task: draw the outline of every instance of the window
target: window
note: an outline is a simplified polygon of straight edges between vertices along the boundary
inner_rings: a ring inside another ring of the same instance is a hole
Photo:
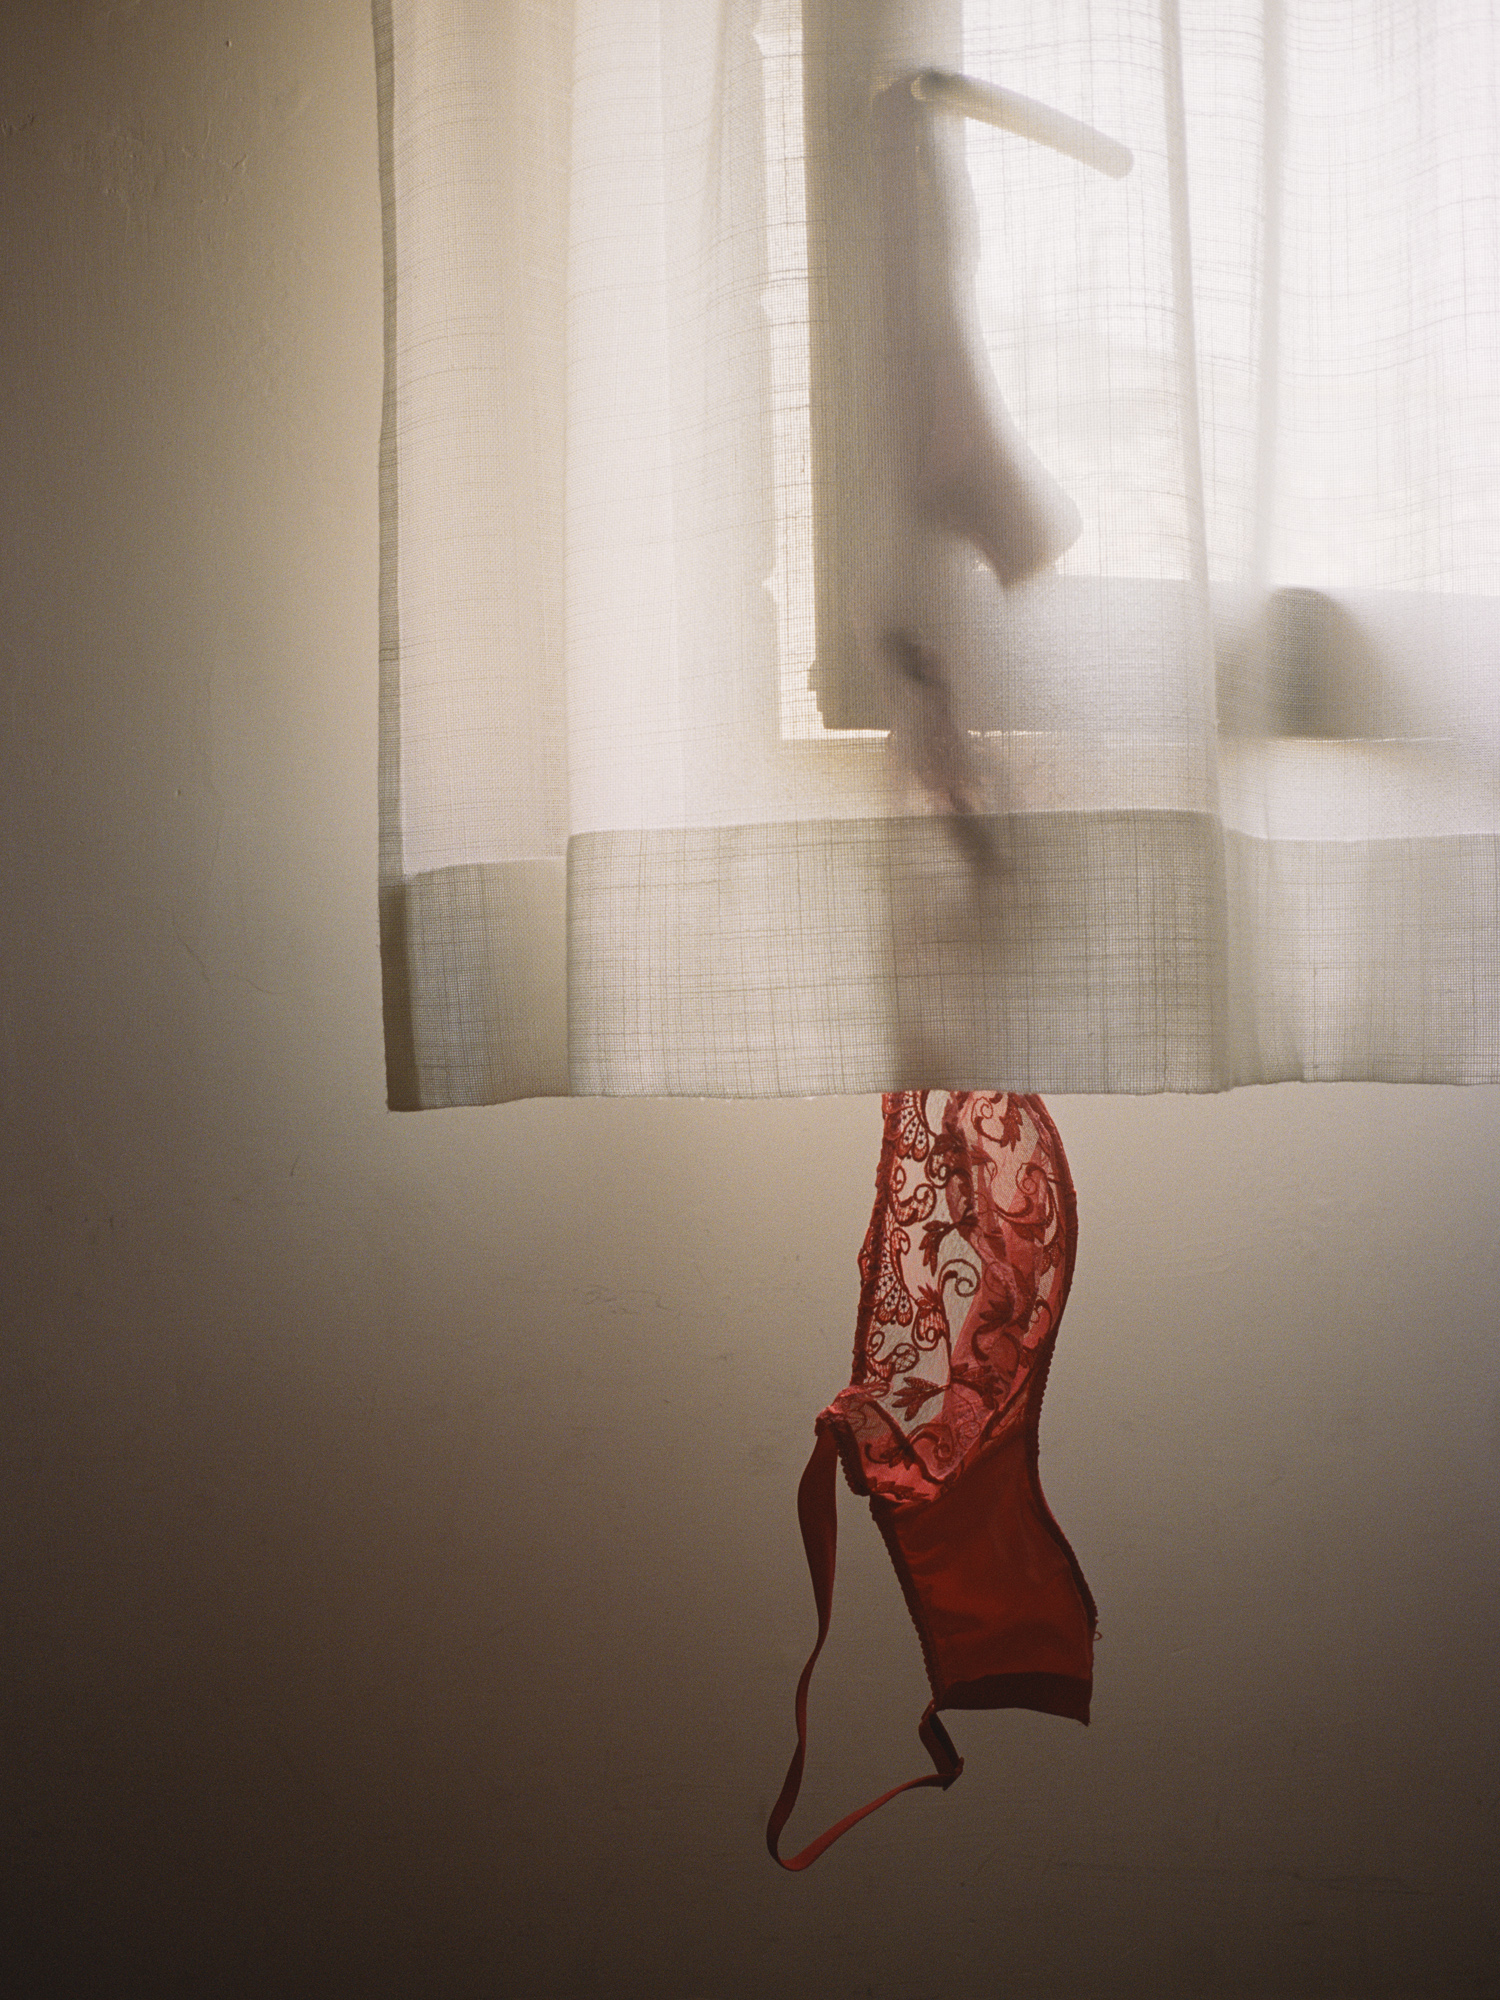
[[[990,361],[1021,431],[1080,508],[1084,529],[1046,586],[997,611],[996,646],[1010,661],[979,727],[1016,730],[1061,724],[1059,673],[1099,727],[1099,701],[1125,700],[1120,727],[1151,726],[1151,672],[1172,678],[1192,640],[1194,579],[1210,587],[1218,662],[1215,698],[1227,736],[1435,737],[1489,731],[1494,695],[1473,673],[1500,640],[1500,383],[1495,354],[1492,118],[1483,20],[1436,37],[1396,10],[1307,10],[1289,47],[1278,0],[1222,0],[1183,8],[1179,50],[1163,42],[1161,11],[1120,0],[973,0],[929,9],[923,53],[944,40],[967,70],[1062,108],[1127,142],[1136,168],[1120,183],[979,122],[966,123],[966,153],[979,214],[978,307]],[[781,730],[784,739],[879,731],[881,705],[838,636],[839,497],[813,499],[819,456],[832,463],[844,443],[827,343],[838,272],[837,222],[840,134],[816,134],[811,209],[805,176],[803,0],[763,0],[760,23],[768,131],[766,304],[773,352]],[[1118,675],[1078,675],[1080,660],[1121,638],[1138,656],[1127,694]],[[837,92],[820,86],[808,100],[839,118]],[[1181,687],[1153,703],[1158,715],[1182,713]],[[805,0],[811,31],[822,31],[824,6]],[[1423,160],[1420,201],[1405,169]]]

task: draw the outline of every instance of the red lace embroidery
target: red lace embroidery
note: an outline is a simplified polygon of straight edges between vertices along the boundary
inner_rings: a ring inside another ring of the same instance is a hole
[[[885,1132],[874,1211],[859,1262],[863,1281],[851,1384],[825,1411],[855,1490],[896,1502],[934,1498],[978,1447],[1021,1420],[1034,1367],[1046,1355],[1065,1301],[1072,1265],[1071,1188],[1056,1131],[1039,1098],[996,1092],[903,1092],[885,1099]]]

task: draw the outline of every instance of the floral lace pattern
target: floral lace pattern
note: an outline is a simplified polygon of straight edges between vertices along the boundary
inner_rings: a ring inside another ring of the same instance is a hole
[[[900,1503],[934,1498],[980,1445],[1021,1420],[1032,1385],[1038,1390],[1071,1277],[1076,1232],[1071,1181],[1056,1130],[1039,1097],[998,1092],[908,1091],[885,1096],[885,1128],[874,1211],[860,1258],[862,1289],[851,1384],[824,1412],[855,1488]]]

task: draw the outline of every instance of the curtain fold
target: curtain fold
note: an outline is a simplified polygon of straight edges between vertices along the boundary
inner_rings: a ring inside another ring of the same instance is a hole
[[[1488,5],[1246,0],[376,0],[387,267],[382,549],[381,909],[390,1103],[405,1109],[572,1093],[798,1094],[926,1088],[1086,1091],[1210,1090],[1270,1079],[1500,1080],[1500,227],[1496,28]],[[1119,181],[1010,133],[933,112],[963,195],[954,307],[1015,433],[1076,513],[1077,537],[1055,563],[1006,588],[960,533],[913,515],[891,483],[893,382],[870,109],[876,93],[932,66],[1003,84],[1102,129],[1134,155]],[[960,813],[912,748],[911,693],[892,658],[940,661],[944,731],[965,771]]]

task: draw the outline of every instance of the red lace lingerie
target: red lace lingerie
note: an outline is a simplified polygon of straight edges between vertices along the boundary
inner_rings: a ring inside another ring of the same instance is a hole
[[[849,1827],[903,1790],[952,1784],[963,1766],[938,1715],[946,1709],[1024,1707],[1088,1722],[1096,1609],[1078,1562],[1042,1497],[1038,1467],[1038,1423],[1046,1376],[1075,1261],[1075,1195],[1059,1135],[1039,1097],[1004,1093],[909,1091],[887,1095],[875,1207],[860,1259],[862,1284],[851,1384],[817,1418],[817,1442],[799,1487],[798,1508],[818,1613],[818,1638],[796,1689],[797,1746],[766,1832],[771,1855],[788,1869],[804,1869]],[[933,1696],[918,1729],[935,1768],[854,1811],[788,1860],[779,1854],[779,1839],[796,1801],[805,1761],[807,1692],[830,1622],[836,1546],[836,1465],[841,1461],[851,1489],[869,1497],[919,1636]]]

